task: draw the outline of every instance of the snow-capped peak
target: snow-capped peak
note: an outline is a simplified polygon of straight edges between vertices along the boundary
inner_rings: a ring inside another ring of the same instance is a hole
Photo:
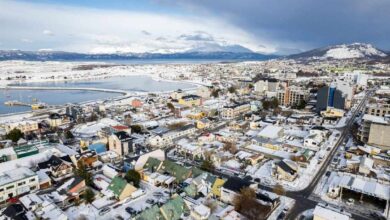
[[[386,54],[372,46],[371,44],[355,43],[347,45],[345,44],[329,47],[323,57],[327,58],[340,59],[362,58],[367,57],[384,57],[387,55]]]

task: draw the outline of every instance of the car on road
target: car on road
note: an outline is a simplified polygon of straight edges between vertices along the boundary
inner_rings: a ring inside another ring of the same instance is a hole
[[[131,215],[135,214],[136,212],[133,208],[129,207],[126,207],[125,210],[127,212]]]
[[[104,208],[103,209],[99,211],[99,215],[101,216],[106,214],[107,213],[112,209],[108,207],[106,207]]]
[[[156,202],[152,199],[148,199],[147,198],[146,203],[150,204],[154,204]]]
[[[123,205],[120,203],[113,206],[114,210],[115,209]]]
[[[373,219],[378,220],[386,220],[386,217],[385,217],[381,214],[377,212],[373,211],[369,213],[371,214],[370,215]]]
[[[284,220],[286,216],[285,212],[281,212],[277,217],[277,220]]]
[[[355,201],[353,198],[349,198],[346,203],[348,205],[353,205]]]

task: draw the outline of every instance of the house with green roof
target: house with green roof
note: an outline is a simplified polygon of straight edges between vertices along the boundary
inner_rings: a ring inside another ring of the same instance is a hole
[[[131,196],[136,190],[137,192],[137,188],[130,184],[124,179],[118,176],[116,176],[111,182],[109,186],[108,187],[109,190],[113,192],[115,198],[121,201],[122,200],[126,198]]]
[[[166,220],[176,220],[180,219],[183,214],[189,214],[189,210],[185,203],[183,198],[177,195],[177,196],[170,200],[162,206],[160,207],[160,211],[163,216],[165,219]]]
[[[192,172],[192,177],[194,178],[206,172],[202,170],[194,166],[194,167],[191,168]]]
[[[165,160],[162,164],[161,168],[159,170],[160,173],[167,173],[172,176],[176,178],[176,182],[180,183],[182,182],[191,176],[192,170],[184,167],[175,163],[175,162],[167,160]]]
[[[157,172],[160,168],[163,162],[161,160],[151,157],[149,157],[146,162],[143,168],[145,170],[152,172]]]
[[[159,207],[156,205],[153,206],[143,211],[133,219],[137,220],[164,220],[164,218],[160,211]]]

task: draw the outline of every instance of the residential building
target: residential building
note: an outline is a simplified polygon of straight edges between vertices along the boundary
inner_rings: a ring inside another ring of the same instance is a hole
[[[279,100],[279,104],[283,106],[294,106],[299,104],[304,101],[308,101],[307,100],[309,96],[309,91],[305,89],[298,87],[287,87],[283,90],[278,90],[277,93],[277,99]]]
[[[260,78],[254,85],[254,91],[259,93],[263,94],[266,92],[276,92],[279,86],[279,82],[276,79],[272,78]]]
[[[202,105],[202,97],[201,97],[197,95],[184,95],[186,96],[182,96],[178,101],[179,104],[189,107],[199,106]]]
[[[126,198],[130,197],[137,189],[132,185],[128,183],[127,182],[127,181],[122,178],[118,176],[117,176],[113,178],[108,188],[113,194],[116,199],[120,201],[124,200]]]
[[[69,177],[73,175],[73,165],[69,156],[59,157],[52,155],[47,161],[39,163],[38,166],[40,170],[44,170],[48,175],[56,181]]]
[[[381,117],[385,117],[386,115],[390,115],[390,104],[382,103],[373,103],[368,105],[367,105],[365,109],[365,114],[367,114]]]
[[[281,180],[292,181],[297,177],[298,171],[298,165],[294,162],[290,160],[286,159],[284,159],[274,163],[274,165],[272,175]]]
[[[360,141],[373,145],[375,145],[384,149],[390,149],[390,136],[388,135],[390,132],[390,122],[389,118],[365,114],[362,119],[362,123],[358,131],[358,136]]]
[[[351,216],[351,214],[344,211],[340,209],[334,208],[327,205],[319,204],[315,207],[313,214],[313,220],[348,220],[352,219]]]
[[[6,133],[8,133],[12,130],[16,128],[17,129],[18,129],[23,133],[27,133],[36,131],[39,129],[38,124],[38,122],[30,120],[25,120],[23,121],[17,122],[5,124],[5,129]]]
[[[6,171],[0,174],[0,202],[3,202],[11,198],[25,194],[39,189],[39,184],[38,175],[29,169],[25,167],[22,167]]]
[[[133,148],[133,144],[132,139],[129,134],[123,131],[112,134],[112,135],[109,136],[108,142],[109,144],[109,150],[115,152],[122,157],[134,151]]]
[[[227,106],[224,106],[221,111],[220,114],[223,119],[233,119],[245,113],[250,112],[251,108],[251,105],[248,103],[240,103],[236,104]]]
[[[257,184],[253,185],[252,186],[250,182],[240,178],[234,177],[230,177],[223,185],[221,188],[221,198],[220,198],[222,202],[230,204],[233,204],[234,197],[239,193],[241,189],[248,187],[256,187]]]

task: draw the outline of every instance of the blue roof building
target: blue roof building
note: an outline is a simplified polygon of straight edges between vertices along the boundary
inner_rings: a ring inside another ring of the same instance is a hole
[[[92,144],[88,146],[89,149],[96,152],[98,154],[99,154],[103,153],[107,151],[106,144],[102,143],[94,143],[96,144]]]

